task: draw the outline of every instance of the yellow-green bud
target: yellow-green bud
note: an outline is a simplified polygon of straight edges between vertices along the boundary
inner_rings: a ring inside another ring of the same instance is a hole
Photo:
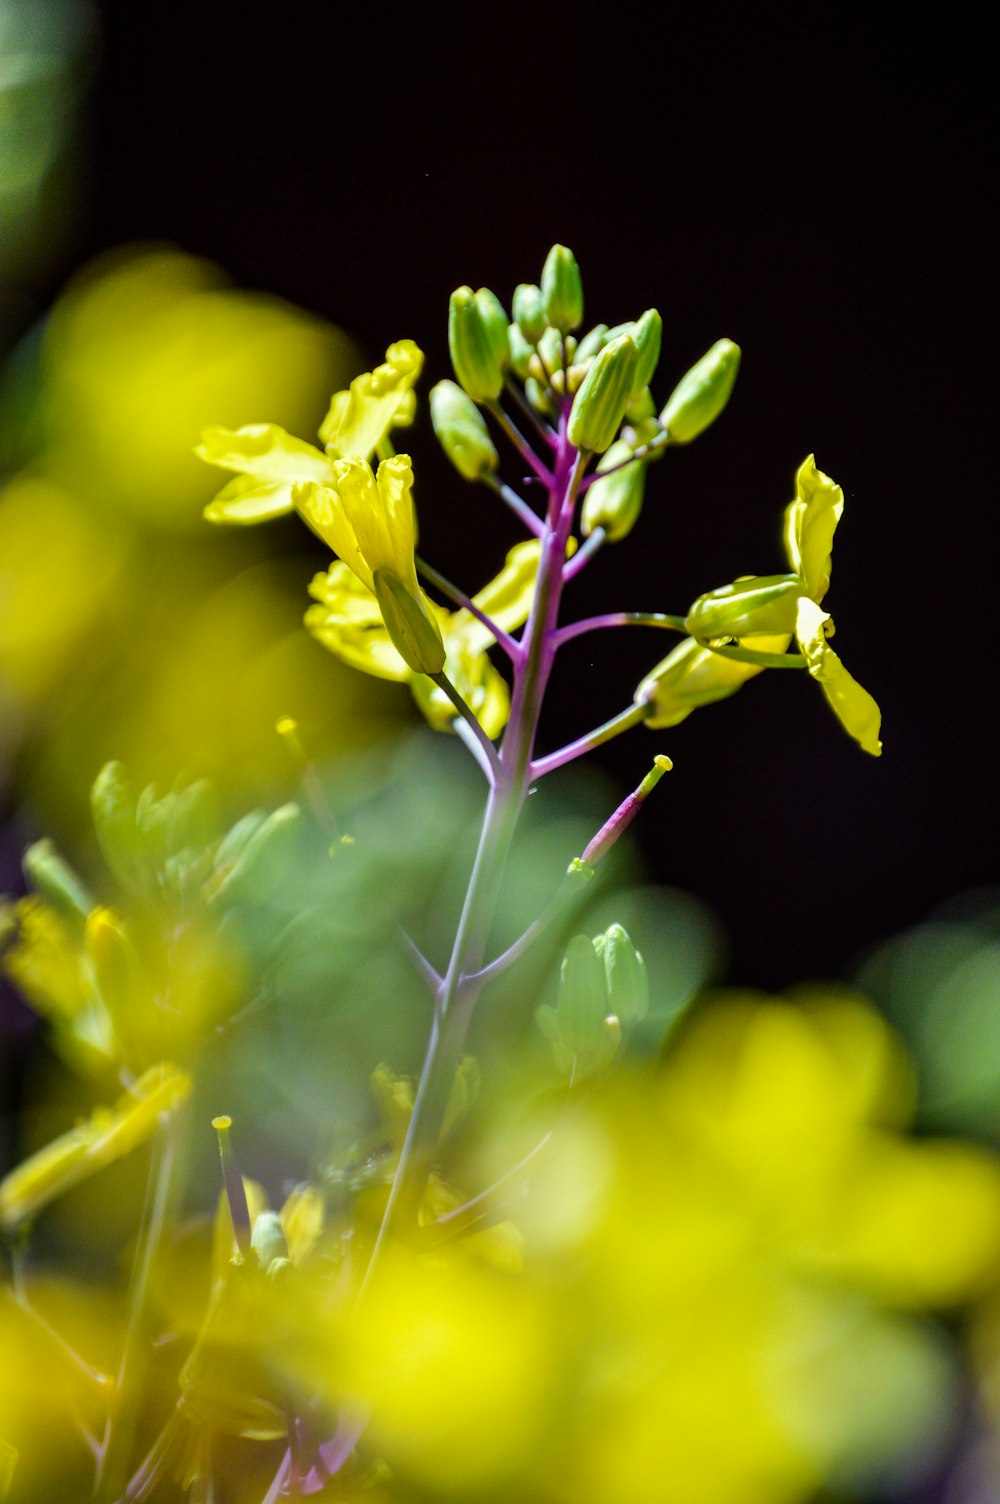
[[[404,661],[414,672],[428,674],[440,673],[444,667],[445,651],[440,629],[423,600],[412,593],[403,582],[386,569],[376,569],[373,579],[376,597],[389,636]]]
[[[475,293],[468,286],[457,289],[451,296],[449,308],[449,347],[454,370],[460,384],[474,402],[494,401],[502,389],[504,372],[510,361],[507,318],[495,296],[484,288]]]
[[[508,340],[512,369],[523,382],[529,373],[529,364],[534,354],[534,347],[526,338],[516,323],[511,323],[508,328]]]
[[[595,326],[584,336],[579,345],[576,355],[577,361],[581,363],[597,355],[608,341],[609,331],[607,325],[602,323]]]
[[[93,900],[81,880],[61,855],[51,840],[45,838],[36,842],[25,850],[22,861],[24,874],[32,889],[50,902],[63,917],[77,922],[93,909]]]
[[[654,373],[660,354],[662,334],[662,320],[657,310],[649,308],[641,317],[630,331],[637,348],[638,356],[633,392],[637,394],[647,387]]]
[[[582,281],[579,267],[571,251],[564,246],[557,244],[550,249],[544,265],[541,278],[541,292],[546,322],[564,334],[578,327],[583,317],[583,298]]]
[[[527,341],[532,344],[536,344],[546,326],[546,319],[541,289],[533,284],[519,284],[514,291],[512,305],[513,320]]]
[[[642,956],[621,924],[614,924],[593,941],[595,951],[604,963],[610,1012],[627,1026],[640,1021],[648,1012],[649,990],[647,970]]]
[[[251,1245],[263,1270],[268,1271],[273,1261],[277,1259],[288,1260],[288,1248],[279,1215],[273,1211],[268,1210],[259,1213],[253,1225]]]
[[[626,418],[632,426],[642,424],[655,417],[655,404],[648,386],[634,389],[626,408]]]
[[[620,440],[612,444],[598,465],[598,474],[585,494],[581,517],[581,531],[587,537],[598,527],[603,527],[610,542],[620,541],[631,531],[640,514],[643,501],[646,465],[641,461],[630,461],[633,451],[627,442]],[[601,472],[613,469],[613,473],[601,478]]]
[[[547,417],[553,417],[555,410],[551,398],[546,388],[534,376],[529,376],[525,382],[525,395],[532,407],[541,414]]]
[[[556,327],[548,326],[543,332],[538,342],[538,357],[547,376],[563,368],[563,338]]]
[[[441,380],[430,391],[430,411],[434,431],[445,453],[462,476],[469,481],[477,481],[485,474],[497,470],[499,457],[482,416],[472,400],[453,381]]]
[[[704,594],[695,601],[686,617],[685,626],[691,636],[706,641],[719,638],[790,633],[795,630],[797,602],[802,593],[802,582],[794,575],[756,577],[736,582]]]
[[[578,448],[596,452],[604,452],[613,441],[624,416],[626,406],[633,388],[637,354],[635,343],[630,335],[623,335],[606,346],[596,357],[574,399],[568,426],[568,440]]]
[[[738,371],[741,353],[739,347],[727,338],[718,341],[681,379],[660,415],[660,421],[674,443],[688,443],[706,429],[721,413],[729,399]]]

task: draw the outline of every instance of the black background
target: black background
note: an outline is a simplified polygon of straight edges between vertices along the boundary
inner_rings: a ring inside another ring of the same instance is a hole
[[[961,889],[995,880],[993,662],[995,333],[989,49],[958,12],[895,29],[886,12],[774,14],[685,6],[408,7],[400,24],[381,6],[162,4],[105,3],[102,54],[94,92],[93,205],[82,253],[130,240],[164,239],[220,262],[241,284],[281,294],[348,327],[375,360],[390,340],[411,335],[426,349],[430,379],[447,374],[446,303],[456,284],[489,285],[507,302],[515,282],[536,279],[553,240],[572,245],[583,268],[589,321],[614,323],[657,305],[665,327],[658,396],[720,335],[742,344],[744,364],[730,409],[710,433],[654,468],[640,527],[573,586],[578,613],[622,607],[683,611],[695,595],[742,573],[780,570],[779,523],[797,465],[809,451],[847,492],[830,597],[842,658],[883,705],[885,756],[874,762],[849,742],[806,676],[771,673],[670,733],[633,732],[601,755],[624,786],[636,783],[656,750],[670,753],[677,767],[642,817],[639,842],[659,878],[686,886],[716,906],[733,941],[732,979],[766,986],[841,971],[859,949]],[[451,576],[476,589],[516,533],[487,493],[464,485],[436,454],[426,418],[414,435],[423,551]],[[544,739],[549,747],[615,713],[668,644],[660,637],[618,632],[567,649]]]

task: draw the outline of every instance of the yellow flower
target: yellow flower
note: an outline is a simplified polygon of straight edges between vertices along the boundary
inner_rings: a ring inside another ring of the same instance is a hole
[[[204,511],[211,522],[248,525],[289,513],[296,505],[292,490],[298,482],[333,483],[333,463],[343,455],[367,459],[385,442],[390,428],[412,419],[412,389],[422,367],[423,354],[412,340],[401,340],[388,348],[384,364],[357,377],[346,391],[335,393],[320,431],[325,453],[272,424],[247,425],[235,431],[220,427],[207,428],[195,452],[205,461],[236,472],[236,476]]]
[[[376,604],[345,564],[336,564],[313,580],[309,591],[319,603],[308,610],[305,619],[308,630],[333,653],[355,668],[398,683],[408,682],[421,710],[435,730],[450,730],[456,711],[452,702],[424,675],[415,675],[393,646]],[[432,606],[446,649],[445,672],[479,719],[488,736],[498,737],[510,713],[508,687],[487,656],[494,639],[488,629],[469,611],[463,608],[455,612]],[[473,603],[505,631],[513,631],[525,622],[533,599],[540,547],[537,540],[528,540],[509,550],[503,569],[473,599]]]
[[[677,646],[639,685],[634,696],[635,703],[649,703],[653,708],[645,723],[651,729],[674,726],[683,721],[696,708],[728,697],[733,694],[749,679],[764,671],[763,666],[726,658],[689,637]],[[775,653],[784,652],[790,640],[790,634],[741,638],[741,645],[756,651]]]
[[[869,753],[878,757],[883,749],[879,736],[881,713],[873,697],[856,682],[827,643],[835,630],[831,617],[819,608],[830,586],[832,541],[845,504],[842,489],[818,469],[810,455],[796,473],[796,495],[785,511],[784,544],[792,574],[749,578],[702,595],[687,614],[686,627],[699,643],[723,642],[734,637],[741,646],[752,648],[756,645],[747,639],[763,633],[786,630],[795,635],[810,675],[816,679],[845,729]]]
[[[307,480],[293,488],[294,502],[302,516],[376,599],[391,642],[412,672],[439,673],[445,662],[445,651],[436,617],[417,580],[414,555],[416,527],[412,498],[412,470],[409,456],[398,455],[381,462],[375,475],[366,461],[353,457],[334,461],[329,485]]]

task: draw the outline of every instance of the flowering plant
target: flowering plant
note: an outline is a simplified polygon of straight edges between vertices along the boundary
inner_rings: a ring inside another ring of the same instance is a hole
[[[807,458],[785,510],[786,574],[747,577],[701,595],[683,611],[625,610],[566,620],[571,582],[639,524],[649,469],[711,427],[732,394],[741,352],[720,339],[657,406],[660,314],[584,329],[581,273],[569,249],[554,245],[536,283],[517,286],[509,312],[489,289],[455,291],[448,315],[453,375],[430,390],[433,431],[461,478],[491,490],[527,534],[474,595],[447,579],[418,553],[413,462],[395,446],[413,419],[422,352],[407,338],[333,397],[315,448],[272,424],[205,428],[198,455],[235,475],[205,510],[209,522],[245,527],[296,512],[336,557],[310,584],[307,632],[352,669],[408,687],[429,725],[464,744],[486,793],[459,902],[414,905],[405,891],[406,821],[383,843],[355,800],[347,823],[291,716],[277,726],[301,774],[305,802],[249,813],[228,828],[207,784],[136,793],[117,762],[98,775],[91,806],[115,901],[100,901],[48,841],[24,858],[31,893],[5,909],[5,969],[100,1098],[79,1124],[26,1156],[0,1183],[0,1219],[12,1267],[0,1322],[32,1376],[22,1396],[0,1392],[10,1498],[50,1496],[57,1477],[106,1504],[173,1497],[269,1504],[287,1498],[620,1500],[791,1501],[870,1474],[930,1425],[946,1380],[921,1310],[965,1299],[1000,1249],[1000,1176],[988,1156],[968,1148],[907,1142],[913,1080],[894,1035],[859,999],[827,992],[784,1003],[748,996],[702,1004],[687,1023],[650,1002],[659,984],[623,923],[579,931],[597,871],[672,764],[660,751],[636,789],[562,857],[563,879],[504,940],[508,890],[526,882],[516,841],[527,798],[542,780],[632,727],[667,730],[771,668],[808,671],[863,751],[881,753],[879,708],[828,646],[834,623],[823,608],[844,493]],[[240,1088],[212,1056],[269,1005],[292,1033],[295,966],[330,945],[333,922],[355,987],[378,991],[379,964],[405,967],[423,990],[428,1024],[417,1078],[379,1060],[369,1078],[374,1126],[345,1143],[319,1112],[320,1151],[270,1208],[267,1190],[237,1167],[245,1123],[220,1096]],[[91,1293],[53,1284],[31,1234],[50,1209],[146,1151],[150,1176],[128,1291],[109,1294],[98,1343]],[[680,636],[608,721],[550,750],[540,746],[540,716],[561,649],[585,634],[631,626]],[[177,1204],[197,1108],[218,1132],[223,1189],[213,1221],[184,1222]],[[67,1428],[66,1443],[40,1455],[31,1414]],[[557,938],[557,977],[548,989],[530,965]],[[519,481],[502,480],[497,439],[508,443]]]

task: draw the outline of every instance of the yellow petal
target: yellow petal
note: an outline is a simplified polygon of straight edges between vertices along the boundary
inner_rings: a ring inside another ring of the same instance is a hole
[[[340,509],[348,524],[369,575],[374,575],[375,570],[390,565],[390,552],[384,520],[382,500],[371,467],[364,461],[352,457],[334,462],[334,484],[340,503]],[[354,563],[333,543],[336,552],[354,569]]]
[[[234,431],[219,426],[205,429],[195,453],[205,461],[250,476],[262,482],[312,480],[321,482],[330,480],[330,465],[324,455],[313,446],[288,434],[277,425],[255,423]]]
[[[416,576],[414,558],[416,543],[416,520],[412,496],[413,474],[409,456],[401,454],[380,462],[376,482],[381,508],[382,535],[388,556],[378,565],[371,559],[372,568],[385,567],[412,590],[416,591]]]
[[[879,736],[881,712],[874,698],[853,679],[829,644],[826,629],[829,618],[811,599],[804,597],[799,602],[796,635],[810,674],[818,681],[829,703],[845,728],[864,750],[875,756],[881,755],[882,745]]]
[[[68,1131],[23,1162],[0,1182],[0,1227],[9,1232],[41,1211],[48,1203],[100,1169],[146,1141],[155,1131],[161,1114],[176,1109],[187,1097],[192,1086],[188,1075],[165,1062],[146,1072],[112,1108],[97,1108],[87,1121]]]
[[[423,354],[411,339],[392,344],[386,352],[386,361],[373,371],[361,374],[352,381],[348,391],[335,394],[320,430],[320,437],[331,456],[369,458],[395,421],[406,418],[407,398],[420,372]]]
[[[293,499],[298,512],[313,530],[353,572],[369,591],[374,591],[372,570],[360,549],[355,531],[346,513],[341,493],[330,486],[307,483],[294,486]]]
[[[822,601],[829,587],[833,536],[843,511],[844,500],[841,488],[816,468],[814,456],[809,456],[799,468],[796,478],[796,496],[786,509],[784,532],[785,548],[791,568],[802,579],[806,593],[817,604]]]
[[[236,476],[205,508],[203,515],[208,522],[235,525],[251,525],[284,515],[294,510],[293,481],[260,481],[249,475]]]
[[[310,633],[325,647],[350,666],[378,677],[397,682],[407,682],[412,673],[390,640],[375,598],[344,563],[335,563],[326,574],[318,574],[308,588],[318,603],[305,613],[305,624]]]

